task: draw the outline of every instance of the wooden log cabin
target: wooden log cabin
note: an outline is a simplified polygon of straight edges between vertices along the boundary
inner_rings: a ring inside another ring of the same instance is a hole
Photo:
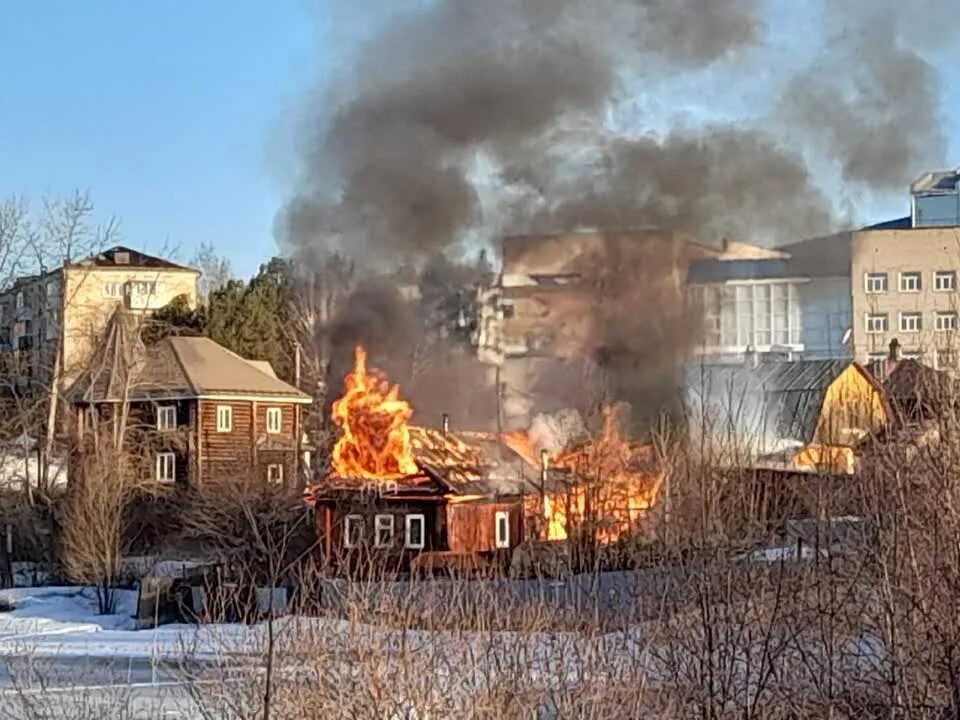
[[[71,470],[79,472],[96,436],[103,437],[103,429],[114,438],[123,426],[124,447],[138,460],[141,475],[163,484],[194,484],[222,478],[244,478],[289,486],[302,486],[303,451],[303,409],[311,403],[311,397],[277,378],[268,362],[249,361],[204,337],[172,336],[146,347],[130,321],[119,314],[110,323],[97,358],[66,394],[75,414],[72,432]]]
[[[509,478],[473,445],[448,432],[413,426],[409,430],[419,472],[396,479],[363,479],[331,477],[308,491],[308,500],[315,508],[321,555],[327,563],[346,571],[427,571],[435,569],[480,570],[508,565],[512,550],[525,539],[524,495],[535,491],[535,486],[518,474]]]

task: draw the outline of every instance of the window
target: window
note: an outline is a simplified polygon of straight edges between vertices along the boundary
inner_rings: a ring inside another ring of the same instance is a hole
[[[751,345],[757,348],[766,348],[775,345],[800,345],[800,331],[801,317],[799,284],[794,282],[754,282],[750,283],[705,286],[695,292],[693,298],[701,306],[705,329],[704,343],[706,347],[744,348]]]
[[[158,482],[171,483],[175,481],[175,461],[176,457],[174,453],[170,452],[157,453],[156,462],[156,479]]]
[[[394,515],[375,515],[375,546],[379,548],[389,547],[393,544],[394,532]]]
[[[354,548],[359,546],[363,540],[363,528],[364,524],[363,517],[359,515],[347,515],[344,521],[344,546],[348,548]]]
[[[176,429],[177,425],[177,409],[175,405],[168,405],[157,407],[157,430],[162,431],[170,431]]]
[[[266,425],[268,433],[277,433],[281,432],[282,418],[282,408],[268,408],[266,412]]]
[[[45,288],[46,297],[49,299],[52,299],[56,297],[58,292],[58,282],[55,280],[51,280],[46,283]]]
[[[948,311],[946,312],[937,312],[935,318],[935,329],[938,331],[952,331],[957,329],[957,312]]]
[[[15,305],[17,309],[22,309],[24,306],[24,295],[23,291],[19,291],[16,295]]]
[[[143,296],[148,295],[157,295],[158,283],[155,281],[136,281],[131,283],[132,294]]]
[[[269,483],[276,484],[283,484],[283,464],[269,464],[267,467],[267,479]]]
[[[495,514],[495,544],[496,548],[510,548],[509,518],[509,513],[505,511],[497,511]]]
[[[504,304],[502,307],[502,311],[504,319],[509,319],[514,317],[514,312],[515,312],[513,304]]]
[[[922,315],[918,312],[905,312],[900,313],[899,322],[899,327],[901,332],[919,332],[922,328]]]
[[[218,405],[217,410],[216,419],[218,432],[232,432],[232,406],[226,405]]]
[[[412,514],[406,516],[405,525],[406,532],[405,541],[405,547],[411,549],[422,549],[424,546],[425,517],[421,514]]]
[[[904,272],[899,274],[899,288],[900,292],[920,292],[921,288],[921,273],[917,272]]]
[[[866,317],[866,321],[865,325],[867,333],[885,333],[888,329],[888,315],[884,313],[885,314],[868,314]]]
[[[114,297],[118,298],[123,296],[123,283],[116,281],[109,281],[104,284],[103,289],[104,296],[109,297]]]
[[[936,271],[934,274],[934,290],[938,292],[950,292],[956,290],[956,271]]]
[[[942,349],[937,351],[936,359],[938,369],[946,369],[950,368],[955,369],[957,365],[957,354],[955,350],[949,349]]]
[[[46,313],[45,328],[45,340],[53,340],[58,338],[59,334],[59,313],[54,309],[48,309]]]
[[[887,273],[866,273],[865,278],[865,292],[869,294],[882,293],[888,291],[888,278]]]

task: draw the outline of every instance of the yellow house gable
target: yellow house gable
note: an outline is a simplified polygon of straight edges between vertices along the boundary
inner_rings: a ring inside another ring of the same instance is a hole
[[[855,363],[850,363],[829,385],[824,395],[813,443],[822,445],[848,447],[858,444],[864,437],[877,431],[888,422],[888,411],[879,385],[868,375],[866,370]]]

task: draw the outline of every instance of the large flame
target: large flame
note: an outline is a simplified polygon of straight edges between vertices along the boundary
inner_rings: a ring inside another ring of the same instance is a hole
[[[657,463],[652,446],[635,447],[624,439],[613,408],[606,408],[602,431],[592,441],[581,447],[556,454],[549,458],[550,467],[570,470],[571,478],[566,487],[546,489],[537,513],[541,513],[546,524],[545,540],[562,540],[568,537],[572,529],[592,523],[595,535],[602,542],[613,542],[625,531],[633,527],[656,501],[666,473]],[[527,461],[539,465],[540,460],[533,442],[525,432],[514,432],[504,435],[504,442]]]
[[[332,452],[332,474],[345,478],[385,479],[414,474],[418,471],[412,452],[408,423],[413,411],[407,402],[398,398],[398,386],[391,385],[378,370],[367,370],[365,348],[358,346],[355,352],[355,367],[346,377],[344,395],[332,405],[332,419],[343,432]]]

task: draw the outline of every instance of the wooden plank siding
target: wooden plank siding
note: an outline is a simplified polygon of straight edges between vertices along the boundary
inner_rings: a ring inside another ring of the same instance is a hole
[[[252,424],[252,403],[248,401],[218,401],[198,400],[200,420],[199,430],[201,450],[202,481],[214,480],[218,478],[234,478],[249,473],[253,464],[253,447],[251,442]],[[218,407],[228,406],[232,408],[232,428],[226,432],[217,431],[217,417]]]
[[[460,553],[496,551],[496,516],[498,512],[508,512],[509,524],[509,547],[515,547],[521,543],[523,528],[523,509],[520,501],[479,501],[481,502],[449,503],[446,508],[446,530],[449,551]]]
[[[267,483],[270,465],[282,466],[282,483],[290,487],[299,482],[300,459],[298,439],[301,407],[295,403],[269,403],[246,399],[214,400],[176,399],[178,400],[130,402],[126,420],[125,445],[138,460],[136,472],[145,479],[155,479],[158,453],[175,453],[175,479],[177,483],[192,484],[220,479],[246,479]],[[85,430],[94,421],[99,422],[104,432],[109,433],[124,419],[118,415],[120,404],[103,403],[94,410],[86,406],[77,406],[75,431],[77,453],[72,453],[71,466],[79,472],[81,456],[93,438]],[[161,407],[176,406],[176,427],[162,430],[157,426]],[[228,431],[217,431],[217,408],[226,405],[232,408],[232,428]],[[280,432],[268,432],[267,413],[270,408],[281,409]]]
[[[251,480],[266,481],[269,465],[283,465],[283,482],[288,485],[297,481],[299,469],[299,459],[297,438],[300,408],[296,403],[267,402],[256,400],[199,400],[198,457],[201,479],[206,481],[224,477],[248,476]],[[223,432],[217,430],[217,408],[227,405],[232,408],[233,421],[231,431]],[[281,411],[280,431],[275,433],[268,432],[267,415],[272,407]]]

